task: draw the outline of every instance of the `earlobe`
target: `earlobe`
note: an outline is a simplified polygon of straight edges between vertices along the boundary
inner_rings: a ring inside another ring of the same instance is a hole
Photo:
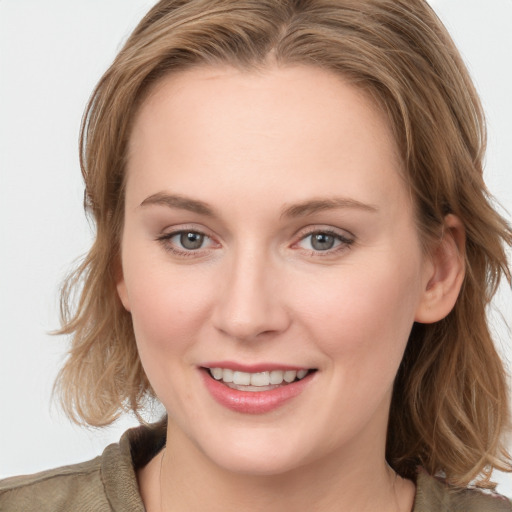
[[[124,278],[120,278],[122,279],[118,281],[116,286],[118,295],[125,309],[129,312],[131,311],[130,308],[128,295]]]
[[[130,313],[130,307],[128,294],[121,263],[118,263],[116,270],[116,285],[117,293],[125,309]]]
[[[431,264],[429,268],[429,273],[426,278],[422,297],[416,313],[415,321],[422,323],[434,323],[446,317],[453,308],[457,300],[465,275],[465,229],[459,218],[451,214],[445,217],[444,231],[440,241],[433,249],[431,256]]]

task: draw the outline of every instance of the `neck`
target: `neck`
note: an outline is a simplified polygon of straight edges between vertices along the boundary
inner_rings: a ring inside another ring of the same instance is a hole
[[[151,461],[139,474],[141,493],[148,512],[167,512],[204,509],[213,512],[250,511],[280,512],[284,509],[297,510],[315,509],[323,511],[363,512],[377,510],[384,512],[407,512],[411,510],[415,491],[414,484],[397,476],[385,462],[383,445],[381,450],[376,450],[374,444],[356,452],[357,456],[350,453],[332,453],[327,457],[281,474],[264,475],[240,474],[220,468],[195,447],[181,432],[170,425],[167,438],[167,448]]]

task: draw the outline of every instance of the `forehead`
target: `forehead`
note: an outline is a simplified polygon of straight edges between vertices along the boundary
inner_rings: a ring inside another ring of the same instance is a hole
[[[136,117],[130,141],[128,164],[128,184],[136,178],[138,191],[150,194],[165,183],[151,183],[153,175],[163,178],[163,170],[172,171],[165,174],[170,187],[193,186],[194,182],[204,183],[214,175],[216,185],[228,187],[238,180],[256,181],[254,190],[270,186],[293,189],[297,196],[324,194],[326,187],[333,186],[359,193],[361,188],[395,184],[401,172],[401,163],[387,118],[367,94],[332,72],[310,66],[274,67],[257,71],[242,71],[229,67],[208,67],[204,66],[169,75],[159,81],[144,101]],[[390,184],[389,173],[395,176]]]
[[[296,125],[297,132],[301,131],[310,137],[315,129],[318,136],[322,135],[322,129],[334,120],[364,115],[367,126],[388,125],[388,119],[375,99],[363,90],[350,83],[343,75],[318,67],[302,65],[280,67],[276,65],[261,69],[243,70],[228,66],[208,66],[204,65],[169,74],[156,82],[150,89],[136,115],[135,128],[139,127],[149,116],[154,123],[156,110],[192,121],[196,119],[211,120],[211,124],[218,123],[226,116],[246,128],[257,128],[257,121],[264,125],[266,131],[283,128],[276,123],[284,112],[290,118],[308,122]],[[318,116],[322,116],[324,123],[318,123]],[[391,131],[385,129],[387,137],[391,135]],[[390,145],[396,150],[391,136]],[[180,130],[187,127],[188,123],[180,126]],[[165,121],[171,121],[169,116]]]

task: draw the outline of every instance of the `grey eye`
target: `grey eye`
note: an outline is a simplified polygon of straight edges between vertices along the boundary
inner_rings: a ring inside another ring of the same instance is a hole
[[[205,235],[195,232],[182,232],[179,236],[180,245],[184,248],[188,250],[195,250],[201,248],[204,242]]]
[[[326,233],[315,233],[311,235],[311,247],[315,250],[319,251],[323,251],[331,249],[334,247],[336,240],[334,236]]]

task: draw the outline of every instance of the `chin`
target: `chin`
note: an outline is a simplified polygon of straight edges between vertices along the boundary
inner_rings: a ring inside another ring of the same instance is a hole
[[[287,442],[283,442],[282,435],[272,436],[259,436],[251,433],[240,436],[239,442],[235,436],[227,436],[221,442],[213,440],[208,446],[200,447],[201,451],[215,465],[227,471],[241,475],[262,476],[270,476],[284,474],[308,464],[310,457],[305,448],[304,443],[288,437]],[[229,444],[225,445],[228,439]]]
[[[229,472],[241,475],[261,477],[282,475],[290,472],[304,465],[296,456],[292,457],[282,456],[285,454],[269,455],[263,458],[261,453],[253,456],[249,453],[245,453],[242,457],[238,454],[229,455],[225,454],[214,461],[218,466]]]

